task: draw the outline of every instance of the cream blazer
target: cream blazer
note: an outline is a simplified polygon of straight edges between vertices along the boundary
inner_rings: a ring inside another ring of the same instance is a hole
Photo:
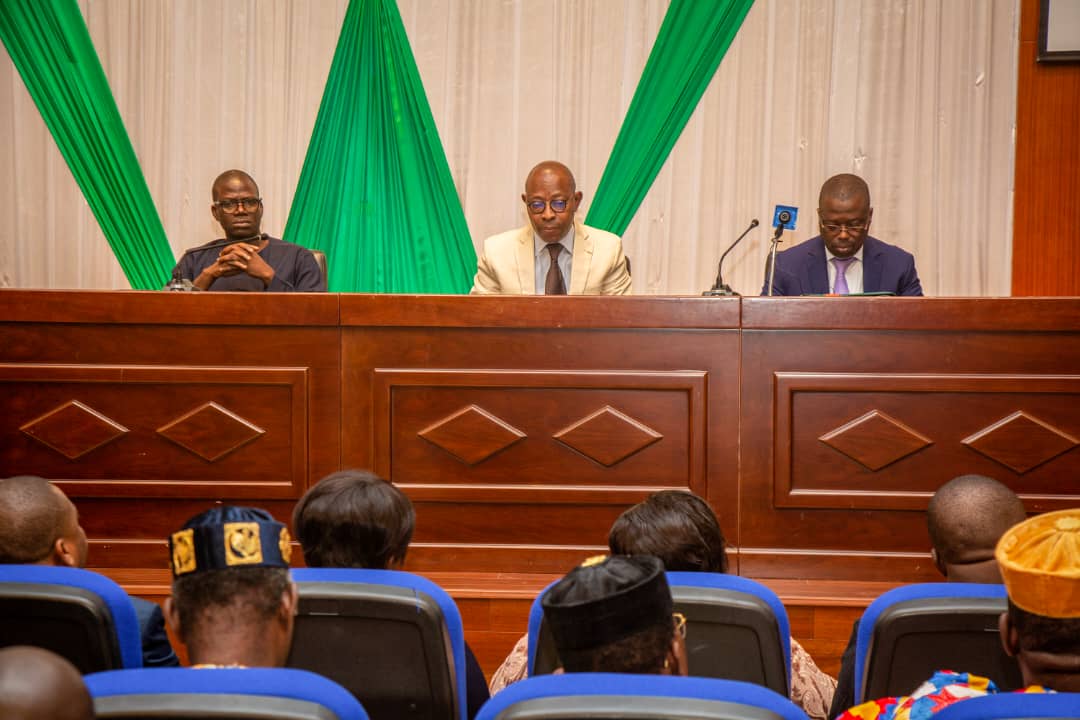
[[[574,248],[568,295],[611,295],[630,294],[631,281],[619,236],[575,222]],[[533,227],[528,226],[489,237],[484,240],[478,259],[478,267],[471,294],[535,294],[535,281]]]

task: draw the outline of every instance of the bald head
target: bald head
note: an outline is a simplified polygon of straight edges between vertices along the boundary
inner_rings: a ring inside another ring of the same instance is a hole
[[[72,664],[58,655],[40,648],[23,646],[0,649],[0,716],[6,720],[93,720],[94,715],[91,698],[80,674]]]
[[[39,477],[27,476],[17,476],[0,480],[0,564],[32,564],[47,561],[53,551],[54,543],[69,527],[74,508],[64,494],[49,482]]]
[[[964,475],[951,480],[941,487],[932,498],[928,507],[928,530],[939,566],[948,577],[953,568],[979,563],[988,563],[994,567],[993,552],[1000,537],[1012,526],[1026,519],[1023,503],[1008,487],[988,477],[977,475]]]
[[[216,202],[226,187],[235,182],[239,182],[245,185],[249,184],[253,190],[256,197],[260,194],[257,184],[251,176],[244,171],[237,169],[230,169],[220,174],[215,180],[212,186],[212,199]]]
[[[568,185],[569,194],[576,192],[576,181],[570,169],[565,165],[557,161],[548,160],[550,161],[544,161],[534,166],[527,176],[525,183],[525,191],[529,194],[531,185],[542,176],[552,174],[564,180]]]
[[[871,207],[869,187],[863,179],[853,174],[837,174],[830,178],[822,185],[819,196],[819,209],[827,206],[829,200],[847,201],[858,200],[865,200],[866,207]]]

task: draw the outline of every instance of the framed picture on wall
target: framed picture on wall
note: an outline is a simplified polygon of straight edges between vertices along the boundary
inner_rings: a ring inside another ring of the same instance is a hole
[[[1080,0],[1040,0],[1039,35],[1039,42],[1037,58],[1038,62],[1080,62]]]

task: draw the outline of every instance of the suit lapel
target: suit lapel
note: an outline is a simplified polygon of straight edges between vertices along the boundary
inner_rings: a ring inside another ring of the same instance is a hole
[[[577,295],[585,294],[594,248],[593,242],[583,224],[576,222],[575,226],[573,258],[571,272],[571,280],[568,294]]]
[[[516,263],[519,287],[518,294],[534,294],[536,290],[535,285],[535,251],[532,225],[528,225],[519,232],[516,250]]]
[[[809,287],[811,294],[826,294],[830,292],[828,281],[827,260],[823,240],[819,235],[814,242],[808,254],[809,260],[805,266],[807,275],[804,279],[804,283]]]
[[[880,242],[869,236],[864,240],[863,251],[863,292],[877,292],[881,290],[883,270],[883,252]]]

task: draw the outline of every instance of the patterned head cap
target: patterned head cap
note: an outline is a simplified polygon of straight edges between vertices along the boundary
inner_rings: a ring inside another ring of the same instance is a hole
[[[271,567],[288,568],[291,555],[290,535],[285,525],[277,521],[266,511],[256,508],[222,505],[195,516],[185,523],[182,529],[172,534],[169,541],[172,573],[174,578],[192,573],[237,567]]]
[[[1035,516],[1010,528],[999,540],[995,553],[1009,597],[1016,606],[1030,613],[1051,618],[1080,618],[1080,507]]]

